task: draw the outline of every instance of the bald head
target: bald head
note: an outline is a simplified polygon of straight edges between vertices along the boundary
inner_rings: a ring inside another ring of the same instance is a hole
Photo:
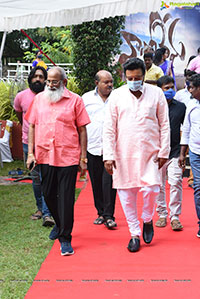
[[[101,79],[101,77],[106,77],[107,76],[112,78],[112,77],[111,73],[105,70],[101,70],[97,72],[95,76],[95,80],[99,82]]]
[[[59,89],[61,87],[66,85],[67,81],[67,78],[64,69],[63,69],[59,67],[53,67],[48,71],[47,78],[47,84],[48,88],[52,89],[53,90]]]
[[[110,94],[112,90],[113,86],[113,79],[111,73],[105,70],[99,70],[95,76],[95,85],[96,83],[98,93],[102,98],[105,101]]]
[[[59,67],[53,67],[48,71],[48,75],[53,76],[51,75],[55,76],[53,75],[58,75],[60,76],[60,80],[67,80],[67,77],[65,72],[63,68]]]

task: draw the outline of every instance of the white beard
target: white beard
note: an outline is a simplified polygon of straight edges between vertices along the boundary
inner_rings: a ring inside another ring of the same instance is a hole
[[[55,87],[51,89],[46,85],[45,88],[45,95],[49,100],[50,103],[55,103],[59,101],[60,100],[61,100],[64,90],[64,86],[62,83],[59,88],[55,88]]]

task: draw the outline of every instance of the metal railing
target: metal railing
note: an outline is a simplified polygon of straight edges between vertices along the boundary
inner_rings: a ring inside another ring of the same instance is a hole
[[[7,72],[7,76],[8,80],[13,79],[23,79],[21,80],[28,78],[28,76],[32,68],[32,64],[30,63],[8,63],[8,65],[13,67],[13,69],[8,69]],[[73,73],[73,64],[71,63],[57,63],[56,65],[61,67],[64,68],[65,71],[67,75]],[[46,63],[47,66],[49,67],[53,67],[53,64],[49,63],[50,64]]]

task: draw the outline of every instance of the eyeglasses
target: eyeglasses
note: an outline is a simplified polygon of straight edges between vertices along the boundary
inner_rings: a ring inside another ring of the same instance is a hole
[[[59,84],[61,80],[46,80],[46,82],[49,86],[49,84],[55,85]]]

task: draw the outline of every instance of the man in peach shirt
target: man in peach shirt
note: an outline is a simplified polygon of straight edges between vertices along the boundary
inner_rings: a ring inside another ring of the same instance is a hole
[[[130,58],[124,65],[124,72],[127,80],[127,84],[115,90],[111,94],[104,125],[103,142],[103,158],[105,163],[105,167],[109,174],[113,174],[113,188],[116,188],[127,220],[131,237],[128,246],[128,250],[132,252],[138,251],[140,247],[140,239],[141,231],[137,214],[137,192],[142,191],[144,203],[142,215],[143,223],[143,238],[145,243],[151,243],[154,234],[152,218],[154,213],[155,203],[155,199],[160,190],[161,180],[161,174],[159,169],[164,165],[168,158],[170,150],[170,132],[167,102],[163,93],[158,87],[145,83],[144,84],[145,66],[142,60],[137,58]]]
[[[28,111],[26,116],[30,124],[29,128],[28,155],[27,166],[29,167],[32,162],[40,165],[42,181],[42,188],[45,200],[50,211],[56,223],[50,235],[51,239],[59,239],[61,246],[61,255],[72,255],[74,252],[71,243],[71,234],[73,226],[74,215],[75,186],[78,167],[79,165],[83,173],[86,171],[87,165],[86,153],[87,145],[87,135],[85,127],[90,121],[82,99],[78,95],[71,92],[64,87],[67,82],[66,74],[62,68],[54,67],[47,72],[48,74],[45,91],[37,95]]]

